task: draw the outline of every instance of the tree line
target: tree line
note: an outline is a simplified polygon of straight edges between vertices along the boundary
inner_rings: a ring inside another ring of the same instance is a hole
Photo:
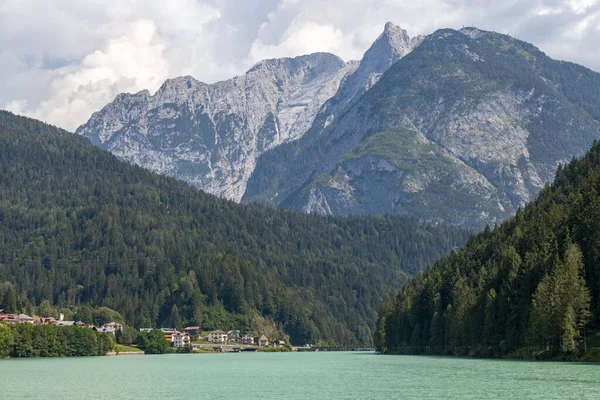
[[[88,328],[81,328],[73,326],[36,325],[25,323],[23,324],[0,324],[0,358],[9,357],[17,358],[36,357],[104,356],[114,348],[115,340],[111,334],[101,333]]]
[[[596,143],[585,156],[575,159],[565,167],[559,167],[553,184],[544,189],[537,200],[517,212],[514,218],[470,238],[465,246],[443,258],[419,274],[381,304],[375,340],[378,351],[388,353],[422,353],[494,356],[579,357],[589,345],[599,346],[600,309],[600,144]]]

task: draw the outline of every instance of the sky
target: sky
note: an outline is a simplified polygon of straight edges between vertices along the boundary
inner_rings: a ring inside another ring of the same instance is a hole
[[[406,29],[411,36],[433,33],[436,29],[469,26],[505,33],[534,44],[553,58],[575,62],[600,72],[600,0],[51,0],[0,0],[0,108],[37,118],[72,131],[121,92],[156,91],[165,79],[185,75],[210,83],[242,74],[255,63],[265,58],[290,57],[318,51],[332,52],[346,60],[359,59],[389,21]]]

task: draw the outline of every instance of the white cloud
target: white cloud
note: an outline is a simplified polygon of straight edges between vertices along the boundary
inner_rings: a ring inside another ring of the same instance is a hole
[[[211,56],[212,37],[205,29],[205,25],[219,18],[219,12],[214,7],[191,0],[150,1],[134,0],[91,1],[61,0],[54,2],[38,0],[21,0],[17,2],[0,3],[0,20],[9,22],[0,26],[0,74],[13,77],[0,84],[0,107],[24,114],[73,130],[86,121],[92,113],[114,99],[120,92],[135,92],[145,89],[156,90],[168,76],[197,72],[215,76],[231,71],[221,70]]]
[[[90,114],[110,101],[119,93],[123,91],[135,92],[145,88],[155,91],[168,76],[168,61],[163,57],[164,45],[156,43],[154,22],[147,20],[140,20],[130,24],[125,35],[109,40],[105,49],[96,51],[85,56],[78,67],[66,66],[55,71],[55,79],[51,82],[52,94],[50,98],[41,102],[30,114],[36,117],[72,130],[88,119]]]
[[[569,0],[568,3],[569,6],[575,13],[580,14],[584,13],[589,9],[597,5],[598,4],[598,0]]]
[[[388,20],[400,25],[412,35],[430,33],[439,28],[469,26],[506,33],[534,44],[553,57],[581,63],[595,70],[600,70],[600,0],[507,0],[490,2],[485,0],[170,0],[15,0],[0,2],[0,87],[0,106],[36,117],[72,130],[120,92],[136,92],[143,89],[155,90],[165,78],[189,74],[208,83],[224,79],[243,72],[260,59],[298,55],[318,51],[330,51],[346,59],[358,59],[378,35]]]
[[[294,20],[285,32],[278,44],[267,44],[258,39],[253,43],[250,52],[250,60],[254,62],[269,58],[291,57],[314,52],[330,52],[336,54],[340,54],[343,47],[345,38],[342,32],[334,27],[329,25],[323,25],[308,21],[304,22],[298,22]]]

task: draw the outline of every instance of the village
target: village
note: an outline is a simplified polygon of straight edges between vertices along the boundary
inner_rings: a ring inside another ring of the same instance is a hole
[[[45,325],[68,326],[73,326],[92,329],[99,332],[116,335],[117,331],[122,331],[123,325],[116,322],[111,322],[100,325],[87,324],[81,321],[70,321],[64,320],[63,314],[60,314],[59,318],[57,319],[53,317],[32,317],[26,314],[9,314],[4,312],[4,310],[0,309],[0,323],[13,324],[18,324],[23,323]]]
[[[242,333],[238,330],[223,331],[223,330],[204,331],[198,326],[189,326],[180,331],[174,328],[140,328],[139,332],[150,332],[154,330],[160,330],[173,349],[180,349],[188,347],[194,350],[224,352],[257,351],[261,349],[287,349],[285,340],[277,339],[271,341],[263,334],[257,339],[252,333]],[[124,328],[123,324],[113,321],[98,325],[88,324],[82,321],[64,320],[64,315],[60,313],[59,318],[49,317],[33,317],[23,313],[15,314],[6,313],[0,308],[0,323],[11,324],[25,324],[52,325],[62,327],[74,326],[75,327],[91,329],[98,332],[110,334],[116,337]]]
[[[238,330],[222,331],[224,330],[203,331],[201,327],[197,326],[188,326],[181,332],[174,328],[159,328],[163,333],[167,341],[171,343],[173,348],[182,348],[186,346],[191,346],[195,349],[213,350],[214,351],[225,352],[256,351],[262,348],[282,348],[286,346],[286,342],[280,339],[276,339],[271,342],[263,333],[257,340],[254,335],[250,333],[242,333]],[[150,332],[154,328],[140,328],[141,332]]]

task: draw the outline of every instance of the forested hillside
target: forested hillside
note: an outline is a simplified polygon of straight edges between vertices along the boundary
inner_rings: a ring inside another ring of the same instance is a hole
[[[119,311],[128,323],[137,327],[200,324],[204,329],[230,328],[259,330],[270,323],[290,335],[294,343],[333,341],[340,343],[370,342],[381,298],[421,266],[432,262],[466,240],[467,231],[436,224],[425,224],[407,217],[320,217],[261,207],[240,205],[205,194],[171,178],[160,176],[118,160],[110,154],[91,145],[86,139],[30,119],[0,111],[0,309],[30,311],[46,299],[55,307],[105,306]]]
[[[465,354],[491,356],[518,355],[545,357],[577,357],[587,348],[600,345],[597,332],[600,327],[600,144],[596,143],[588,154],[572,161],[567,167],[559,167],[553,185],[545,188],[535,202],[517,212],[516,216],[499,226],[471,238],[465,246],[442,259],[402,287],[399,293],[382,302],[375,341],[379,351],[389,353],[429,353]]]

